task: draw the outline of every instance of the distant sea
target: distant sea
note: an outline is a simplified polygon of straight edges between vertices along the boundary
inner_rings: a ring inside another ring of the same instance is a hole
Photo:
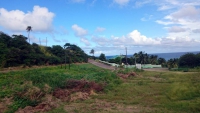
[[[180,52],[166,53],[154,53],[150,54],[146,53],[149,55],[157,55],[159,59],[160,58],[165,58],[163,59],[168,60],[172,58],[181,58],[179,57],[187,53],[194,53],[195,54],[200,53],[200,51],[196,51],[194,52]],[[118,55],[114,55],[112,56],[106,56],[106,58],[107,60],[115,57],[116,56]],[[134,56],[132,55],[127,55],[128,58]]]

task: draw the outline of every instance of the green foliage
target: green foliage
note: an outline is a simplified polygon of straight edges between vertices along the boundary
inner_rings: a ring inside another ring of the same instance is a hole
[[[169,59],[167,62],[168,67],[169,69],[173,68],[177,68],[178,66],[178,59],[176,58],[172,58],[174,59]]]
[[[81,48],[75,45],[68,43],[64,45],[65,49],[59,45],[53,45],[51,49],[51,47],[39,46],[38,44],[34,43],[32,45],[27,42],[27,40],[28,38],[22,35],[13,35],[12,38],[8,35],[3,33],[0,33],[0,68],[18,66],[23,65],[24,67],[28,66],[30,67],[33,65],[39,65],[52,64],[50,65],[64,63],[65,55],[68,56],[65,58],[69,61],[70,60],[73,62],[87,62],[88,57]],[[30,28],[28,31],[30,32]]]
[[[13,113],[17,110],[19,109],[17,108],[25,108],[27,106],[35,106],[39,103],[35,100],[33,101],[29,99],[21,97],[15,97],[14,99],[14,103],[12,105],[8,106],[9,110],[8,110],[4,113]]]
[[[186,67],[193,68],[197,66],[199,66],[200,62],[199,64],[200,59],[199,55],[200,56],[199,54],[196,55],[192,53],[188,53],[186,54],[181,56],[178,63],[179,65],[179,67]]]
[[[101,53],[99,57],[99,60],[106,61],[106,59],[105,54]]]

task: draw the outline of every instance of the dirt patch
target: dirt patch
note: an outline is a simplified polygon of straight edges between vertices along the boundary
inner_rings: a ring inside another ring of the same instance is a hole
[[[91,95],[97,94],[94,92],[99,92],[103,90],[104,85],[102,84],[98,84],[94,82],[90,82],[85,80],[70,80],[68,81],[67,81],[64,89],[59,89],[61,88],[56,89],[53,93],[53,97],[54,96],[57,98],[61,99],[63,101],[69,101],[80,100],[84,100],[88,98],[90,94]]]
[[[90,82],[85,80],[71,80],[67,81],[65,86],[63,89],[59,88],[55,89],[51,95],[45,95],[45,97],[43,100],[43,102],[34,107],[30,106],[28,106],[23,109],[20,108],[16,113],[26,113],[45,112],[57,107],[57,105],[58,107],[60,102],[72,102],[78,100],[84,100],[89,99],[90,94],[91,95],[95,95],[96,93],[94,92],[99,92],[103,90],[104,85],[102,84],[98,84],[94,82]]]
[[[119,73],[118,76],[121,78],[126,79],[130,77],[134,77],[138,75],[134,72],[131,72],[126,74]]]
[[[7,98],[7,97],[3,99],[0,101],[0,113],[2,113],[6,110],[8,106],[12,104],[12,98]]]
[[[50,110],[59,106],[60,100],[55,98],[51,95],[46,95],[44,99],[45,101],[34,107],[30,106],[28,106],[23,109],[22,108],[18,109],[19,110],[15,113],[30,113],[41,112],[45,112]]]

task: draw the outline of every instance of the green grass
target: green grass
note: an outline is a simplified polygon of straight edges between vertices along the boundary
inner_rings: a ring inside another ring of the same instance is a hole
[[[138,77],[132,77],[128,79],[124,80],[124,82],[116,87],[116,86],[111,90],[103,94],[92,96],[92,99],[84,101],[79,102],[75,102],[66,104],[66,106],[74,106],[72,110],[65,111],[66,113],[71,111],[76,112],[101,112],[103,113],[107,112],[116,113],[114,112],[122,113],[127,111],[125,110],[129,109],[131,110],[126,112],[136,112],[143,113],[143,112],[160,113],[196,113],[200,112],[200,82],[199,84],[200,78],[200,73],[196,72],[187,72],[189,73],[181,72],[161,72],[137,71]],[[136,70],[127,69],[129,70],[121,70],[117,72],[126,74],[130,72]],[[100,105],[97,103],[101,103],[101,101],[106,102]],[[96,100],[100,100],[100,102],[96,102]],[[109,106],[110,109],[107,108],[106,105]],[[59,109],[55,109],[55,111],[59,111]]]
[[[20,71],[5,73],[1,73],[0,76],[0,86],[2,89],[0,93],[0,99],[2,99],[6,97],[18,97],[14,99],[13,100],[13,104],[9,106],[9,110],[6,112],[10,112],[16,111],[19,107],[23,108],[27,106],[28,105],[33,106],[40,102],[42,98],[42,96],[38,96],[39,94],[43,95],[49,93],[51,93],[54,89],[59,88],[64,88],[66,84],[67,80],[73,79],[77,80],[86,79],[84,80],[94,81],[98,83],[101,83],[106,84],[105,91],[111,90],[114,86],[121,83],[121,80],[113,73],[107,70],[104,70],[100,68],[94,66],[90,64],[88,64],[74,65],[76,64],[72,65],[70,70],[68,69],[61,68],[60,66],[48,67],[43,68],[35,69]],[[46,90],[46,86],[48,86],[48,90]]]
[[[105,88],[103,93],[99,93],[98,95],[93,95],[90,99],[83,101],[79,101],[62,103],[61,106],[50,111],[47,113],[55,113],[60,112],[64,113],[71,112],[113,112],[113,113],[117,112],[121,113],[126,112],[137,112],[141,113],[145,112],[160,113],[160,112],[167,113],[196,113],[200,112],[200,74],[198,71],[192,72],[187,72],[187,73],[178,71],[160,72],[142,71],[134,69],[129,69],[121,70],[114,72],[96,67],[90,64],[85,64],[77,65],[73,64],[70,70],[61,68],[60,66],[54,67],[49,67],[38,69],[27,70],[23,71],[11,72],[3,74],[0,74],[0,86],[2,89],[0,92],[0,99],[3,99],[5,97],[11,97],[17,94],[18,96],[13,99],[13,104],[9,106],[9,110],[6,112],[10,113],[16,111],[20,107],[25,107],[26,105],[30,105],[35,106],[39,101],[40,103],[42,96],[34,99],[29,98],[30,95],[38,94],[36,93],[41,92],[45,93],[50,93],[56,88],[60,88],[64,87],[66,81],[70,79],[77,79],[75,80],[85,79],[90,81],[94,81],[98,83],[104,83],[108,85]],[[133,71],[136,72],[138,76],[130,78],[123,80],[116,76],[116,73],[121,73],[126,74]],[[47,84],[50,88],[49,90],[45,90]],[[71,109],[65,109],[66,107]],[[24,92],[31,92],[27,93]]]

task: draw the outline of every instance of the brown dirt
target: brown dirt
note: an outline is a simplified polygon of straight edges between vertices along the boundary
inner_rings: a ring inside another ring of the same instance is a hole
[[[46,95],[44,99],[46,100],[35,107],[29,106],[28,106],[23,109],[19,108],[17,112],[16,110],[16,113],[30,113],[41,112],[45,112],[50,110],[59,106],[60,100],[55,98],[51,95]]]
[[[126,74],[119,73],[118,76],[121,78],[126,79],[130,77],[133,77],[138,76],[135,72],[131,72]]]
[[[0,113],[2,113],[6,110],[8,106],[12,104],[12,98],[6,98],[8,97],[5,98],[1,100],[0,101]]]
[[[45,95],[45,97],[42,103],[38,104],[36,107],[28,106],[23,109],[20,108],[16,113],[30,113],[41,112],[45,112],[57,107],[58,107],[60,102],[72,102],[78,100],[84,100],[89,99],[90,95],[95,95],[96,93],[94,92],[98,92],[102,91],[104,86],[102,84],[98,84],[94,82],[90,82],[85,80],[70,80],[66,82],[66,85],[64,89],[61,89],[59,88],[55,90],[54,91],[51,95]]]

